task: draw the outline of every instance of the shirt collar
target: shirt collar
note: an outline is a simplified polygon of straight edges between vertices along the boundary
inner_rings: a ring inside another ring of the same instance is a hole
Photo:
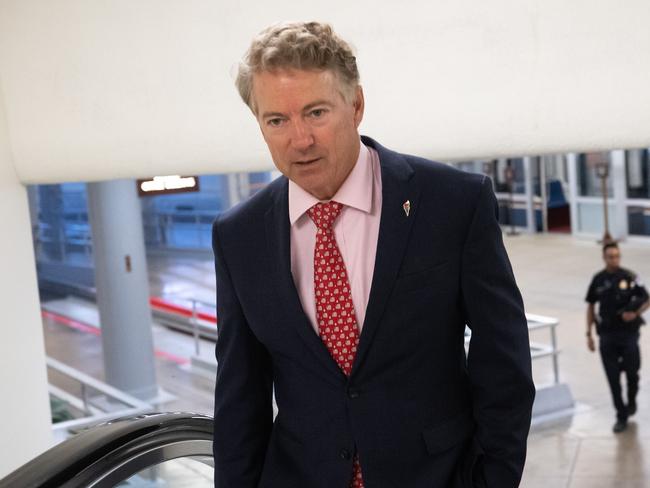
[[[371,212],[374,179],[370,151],[362,142],[360,146],[359,156],[352,170],[332,199],[344,205],[369,213]],[[289,216],[292,226],[307,210],[320,201],[314,196],[290,180],[289,185]]]

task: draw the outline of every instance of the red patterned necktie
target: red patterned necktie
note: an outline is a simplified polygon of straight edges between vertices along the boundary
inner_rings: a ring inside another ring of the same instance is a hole
[[[332,356],[346,376],[350,375],[359,340],[359,331],[353,304],[350,285],[345,265],[335,238],[332,226],[344,206],[340,203],[332,201],[326,203],[318,203],[307,211],[317,228],[314,256],[314,278],[317,322],[320,336]],[[350,488],[364,488],[358,456],[354,455],[353,470]]]

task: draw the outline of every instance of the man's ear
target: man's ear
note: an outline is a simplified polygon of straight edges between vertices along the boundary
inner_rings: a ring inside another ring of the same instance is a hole
[[[358,128],[363,118],[364,113],[365,103],[363,91],[360,85],[355,88],[355,96],[353,104],[354,106],[354,112],[355,126]]]

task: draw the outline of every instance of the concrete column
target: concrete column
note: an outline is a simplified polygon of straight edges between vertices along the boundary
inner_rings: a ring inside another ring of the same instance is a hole
[[[577,153],[568,153],[566,156],[568,175],[568,189],[569,187],[568,197],[570,208],[571,230],[572,235],[576,235],[579,231],[578,210],[577,198],[579,193],[578,190],[577,163]]]
[[[548,211],[547,207],[548,203],[547,186],[547,156],[540,156],[535,159],[539,162],[539,171],[540,191],[541,203],[542,225],[542,232],[547,234],[548,230]]]
[[[229,199],[228,203],[227,208],[231,207],[235,205],[241,201],[241,198],[239,184],[239,177],[237,173],[227,174],[228,188],[228,195]]]
[[[615,239],[626,239],[628,235],[628,220],[626,204],[625,204],[627,189],[627,182],[625,166],[626,153],[625,150],[615,150],[611,152],[611,171],[610,180],[612,183],[612,189],[613,195],[610,195],[610,231]],[[611,209],[613,206],[613,213]]]
[[[531,157],[524,157],[523,161],[524,178],[526,201],[526,210],[527,232],[532,234],[536,232],[536,226],[534,208],[534,192],[531,167]]]
[[[627,150],[627,171],[626,173],[629,179],[628,183],[631,188],[638,188],[644,185],[642,165],[643,155],[643,150],[639,149]]]
[[[0,220],[4,237],[0,241],[0,309],[2,313],[0,348],[0,428],[0,479],[52,445],[53,440],[48,394],[43,333],[31,233],[27,191],[19,181],[12,161],[10,144],[5,116],[3,95],[0,90]]]
[[[143,400],[150,400],[158,395],[155,372],[147,271],[141,211],[134,180],[118,180],[88,184],[88,206],[91,225],[95,271],[95,282],[102,334],[106,382]]]

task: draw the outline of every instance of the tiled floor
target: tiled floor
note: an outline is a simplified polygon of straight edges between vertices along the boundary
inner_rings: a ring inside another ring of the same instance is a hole
[[[561,321],[558,330],[561,381],[568,383],[578,405],[572,415],[536,426],[529,437],[528,459],[521,486],[527,488],[631,488],[650,487],[650,385],[648,364],[642,363],[639,411],[625,433],[616,435],[610,431],[615,418],[599,356],[586,349],[584,296],[592,274],[602,266],[599,246],[593,241],[579,240],[563,235],[530,236],[521,235],[505,238],[518,282],[525,300],[527,312],[556,317]],[[214,301],[214,283],[213,266],[209,257],[193,258],[186,256],[179,258],[158,256],[149,258],[151,290],[153,295]],[[50,320],[44,320],[48,354],[97,377],[102,378],[101,341],[97,336],[65,327]],[[213,381],[190,373],[188,366],[170,360],[161,355],[156,362],[160,385],[178,398],[166,408],[211,413]],[[154,327],[155,348],[181,358],[189,358],[193,350],[191,338],[160,327]],[[622,243],[623,265],[650,279],[650,243]],[[550,359],[539,359],[532,364],[536,381],[539,385],[553,380]],[[642,352],[650,351],[650,336],[642,330]],[[532,333],[532,339],[542,342],[548,341],[548,331]],[[211,355],[212,344],[202,343],[203,354]],[[80,316],[92,317],[92,312],[81,306]]]

